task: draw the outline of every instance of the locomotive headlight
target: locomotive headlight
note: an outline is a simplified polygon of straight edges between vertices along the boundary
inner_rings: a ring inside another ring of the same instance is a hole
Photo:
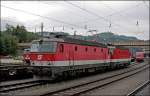
[[[30,59],[29,55],[27,55],[26,54],[25,59]]]

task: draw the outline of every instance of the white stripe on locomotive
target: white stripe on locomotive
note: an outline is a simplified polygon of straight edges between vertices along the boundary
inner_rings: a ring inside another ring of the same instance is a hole
[[[72,60],[68,61],[70,60],[64,61],[31,61],[31,66],[64,66],[79,65],[94,64],[106,63],[113,62],[127,62],[131,60],[131,58],[127,58],[129,59],[111,59],[107,60],[109,59],[105,60],[78,60],[74,61]]]

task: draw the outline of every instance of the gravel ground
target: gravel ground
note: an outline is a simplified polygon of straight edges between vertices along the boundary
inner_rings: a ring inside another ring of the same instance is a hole
[[[146,70],[134,75],[131,77],[126,78],[124,79],[111,84],[95,90],[89,92],[83,95],[84,96],[100,96],[98,95],[103,96],[110,96],[114,95],[112,96],[124,95],[128,94],[130,92],[141,84],[148,80],[149,78],[149,69],[146,69]]]
[[[29,82],[34,80],[38,80],[37,79],[31,78],[27,79],[16,80],[8,81],[4,81],[0,83],[0,86],[11,85],[17,83],[25,82]]]
[[[24,96],[33,95],[38,95],[49,92],[57,90],[68,87],[76,85],[87,82],[102,78],[113,75],[114,74],[123,72],[123,71],[131,68],[126,68],[124,69],[118,70],[105,73],[103,73],[91,76],[80,78],[73,80],[60,82],[51,84],[43,85],[44,86],[39,86],[31,88],[29,88],[27,89],[14,92],[11,92],[11,94],[16,95],[26,95]],[[142,63],[139,65],[141,66],[144,64]],[[131,66],[134,67],[136,66]]]

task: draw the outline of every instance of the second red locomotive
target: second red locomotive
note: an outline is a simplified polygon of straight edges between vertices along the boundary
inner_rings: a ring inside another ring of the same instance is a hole
[[[141,62],[144,61],[144,52],[136,52],[136,60],[137,62]]]
[[[85,72],[91,72],[95,71],[102,70],[109,68],[124,67],[128,66],[129,65],[131,60],[131,56],[130,52],[127,48],[123,48],[116,46],[110,46],[100,43],[92,41],[88,41],[71,38],[57,35],[52,38],[47,38],[39,40],[34,40],[32,43],[31,48],[29,53],[24,54],[24,60],[32,66],[36,75],[41,77],[42,76],[47,76],[53,78],[64,76],[79,74]]]

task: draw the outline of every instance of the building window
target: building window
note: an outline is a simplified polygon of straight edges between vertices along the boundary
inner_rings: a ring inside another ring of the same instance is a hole
[[[60,52],[64,52],[64,45],[62,44],[60,44]]]
[[[75,46],[75,51],[77,51],[77,46]]]

